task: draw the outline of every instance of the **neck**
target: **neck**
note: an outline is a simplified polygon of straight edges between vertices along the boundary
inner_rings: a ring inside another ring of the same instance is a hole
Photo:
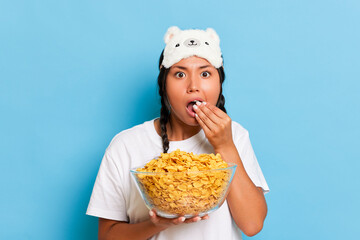
[[[198,133],[201,129],[200,125],[196,126],[191,126],[186,124],[179,119],[173,114],[170,114],[170,120],[167,124],[167,131],[168,139],[172,141],[179,141],[184,140],[193,136]]]

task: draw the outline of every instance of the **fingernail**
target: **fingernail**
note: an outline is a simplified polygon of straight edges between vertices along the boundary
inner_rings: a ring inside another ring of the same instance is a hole
[[[180,221],[183,222],[185,221],[185,217],[180,217]]]
[[[195,117],[199,117],[198,116],[195,112]]]
[[[154,216],[153,210],[152,212],[150,209],[149,214],[151,217]]]
[[[194,110],[195,109],[198,109],[198,106],[197,105],[193,105]]]
[[[199,218],[198,216],[196,219],[195,217],[195,222],[197,222],[201,220],[200,216]]]
[[[204,106],[205,104],[206,106],[206,102],[202,102]]]
[[[196,101],[196,105],[200,106],[201,104],[201,102],[200,101]]]

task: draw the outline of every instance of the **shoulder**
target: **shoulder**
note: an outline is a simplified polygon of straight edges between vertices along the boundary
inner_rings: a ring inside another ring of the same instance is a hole
[[[129,145],[136,144],[140,140],[146,138],[149,133],[149,129],[152,125],[153,124],[153,120],[151,120],[122,131],[115,135],[111,141],[107,149],[108,150],[115,148],[118,148],[125,145]]]
[[[248,130],[243,127],[242,125],[235,121],[232,121],[232,131],[234,138],[238,138],[247,137],[249,136],[249,134]]]

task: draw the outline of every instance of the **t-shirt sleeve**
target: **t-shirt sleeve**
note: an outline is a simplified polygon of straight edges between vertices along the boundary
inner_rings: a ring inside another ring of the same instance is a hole
[[[128,221],[126,210],[126,202],[125,198],[123,185],[121,179],[121,173],[118,168],[111,153],[108,149],[105,153],[101,163],[100,167],[95,183],[88,207],[86,214],[89,215],[102,218],[120,221]]]
[[[248,175],[255,185],[255,186],[260,187],[262,188],[264,193],[265,193],[269,192],[269,188],[263,174],[256,157],[251,144],[248,131],[244,129],[243,130],[241,134],[238,134],[241,136],[235,136],[235,144],[239,153],[241,159],[245,169]]]

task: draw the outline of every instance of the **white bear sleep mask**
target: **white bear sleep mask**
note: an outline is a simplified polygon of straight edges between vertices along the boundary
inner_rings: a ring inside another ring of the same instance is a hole
[[[174,26],[168,29],[166,35],[165,33],[164,39],[166,46],[164,50],[163,56],[164,56],[162,64],[165,68],[170,68],[174,64],[185,58],[192,56],[197,56],[205,59],[216,68],[221,67],[223,62],[222,55],[220,47],[220,40],[216,32],[211,28],[207,28],[205,31],[203,30],[192,29],[188,30],[180,30],[178,27]]]

